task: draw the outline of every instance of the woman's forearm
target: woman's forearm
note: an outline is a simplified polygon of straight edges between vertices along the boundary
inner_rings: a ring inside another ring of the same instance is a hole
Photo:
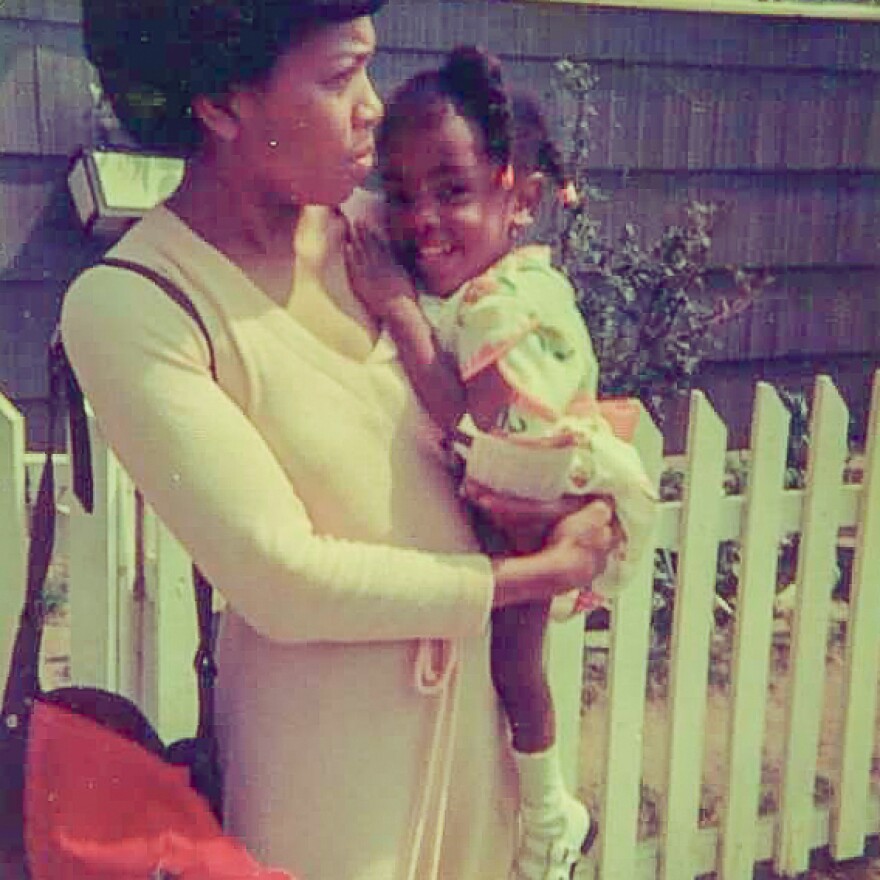
[[[522,603],[548,600],[559,594],[573,589],[575,585],[570,574],[563,565],[554,563],[551,551],[547,550],[539,553],[521,556],[508,556],[492,558],[492,565],[495,587],[492,604],[493,608]]]

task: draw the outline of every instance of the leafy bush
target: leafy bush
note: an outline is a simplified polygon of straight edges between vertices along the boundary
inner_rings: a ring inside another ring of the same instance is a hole
[[[719,206],[695,201],[683,207],[683,222],[665,228],[657,241],[645,247],[635,225],[626,224],[613,242],[590,213],[592,204],[606,197],[590,180],[591,125],[596,113],[592,97],[598,80],[588,64],[563,59],[556,64],[556,94],[562,108],[566,167],[580,197],[557,217],[558,261],[577,289],[580,309],[588,327],[599,364],[599,395],[638,397],[657,424],[662,425],[666,402],[691,390],[703,361],[719,343],[719,327],[745,312],[772,278],[737,268],[728,269],[735,294],[731,297],[708,297],[709,257],[715,227],[721,215]],[[663,648],[671,630],[678,555],[660,550],[655,555],[653,634],[656,647]],[[730,540],[719,546],[716,615],[730,616],[738,582],[739,546]],[[681,497],[683,473],[669,470],[661,477],[660,498],[673,501]],[[747,467],[730,464],[725,482],[727,492],[743,491]]]
[[[729,269],[737,294],[709,302],[705,294],[712,235],[720,212],[717,205],[694,202],[684,207],[684,222],[665,228],[659,240],[647,247],[640,244],[638,229],[626,223],[615,241],[609,240],[589,212],[592,203],[605,197],[590,181],[589,160],[592,121],[596,113],[592,98],[597,80],[588,64],[566,60],[557,62],[555,86],[563,108],[567,166],[580,198],[561,212],[557,233],[559,263],[578,290],[580,308],[591,334],[600,368],[600,394],[606,396],[630,396],[639,398],[658,424],[662,423],[664,402],[691,389],[702,361],[719,342],[718,327],[746,311],[770,278],[740,269]]]

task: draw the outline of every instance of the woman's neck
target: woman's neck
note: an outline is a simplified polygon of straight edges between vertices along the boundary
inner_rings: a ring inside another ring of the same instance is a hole
[[[236,262],[256,260],[289,260],[293,257],[295,236],[303,214],[303,206],[266,199],[241,170],[226,169],[219,163],[203,157],[195,157],[188,162],[181,184],[165,204],[202,238]]]

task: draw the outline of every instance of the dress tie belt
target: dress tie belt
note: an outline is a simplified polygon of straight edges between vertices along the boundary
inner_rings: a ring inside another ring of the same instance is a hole
[[[430,751],[414,826],[406,880],[437,880],[439,864],[449,793],[460,687],[460,650],[455,640],[426,640],[419,641],[414,667],[414,686],[419,693],[425,696],[438,698]],[[433,840],[425,842],[425,832],[432,814],[432,804],[436,818],[436,829]],[[420,863],[427,866],[427,872],[417,874]]]

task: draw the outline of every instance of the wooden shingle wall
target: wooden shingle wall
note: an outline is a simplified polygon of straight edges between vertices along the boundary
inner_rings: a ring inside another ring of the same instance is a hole
[[[510,80],[547,95],[552,114],[565,110],[549,93],[554,61],[563,56],[590,62],[598,78],[591,166],[608,200],[595,208],[610,236],[631,221],[651,240],[666,223],[681,219],[684,204],[691,198],[721,202],[723,215],[711,256],[719,271],[714,288],[723,293],[722,266],[734,265],[770,268],[778,281],[745,318],[724,330],[723,345],[700,379],[738,440],[744,441],[754,379],[765,378],[794,387],[807,387],[816,371],[831,372],[854,410],[866,406],[869,376],[880,357],[880,22],[647,10],[505,0],[394,0],[376,17],[381,47],[373,72],[382,93],[413,72],[439,61],[446,50],[461,43],[480,43],[503,57]],[[88,67],[81,55],[77,0],[4,0],[0,11],[0,388],[27,405],[44,395],[42,347],[56,316],[59,296],[67,281],[98,249],[77,229],[63,184],[69,155],[92,139]]]
[[[76,223],[64,183],[70,155],[80,146],[92,142],[88,83],[92,74],[82,54],[79,3],[68,0],[4,0],[0,5],[0,389],[13,398],[33,421],[32,434],[42,434],[43,399],[46,393],[45,347],[57,316],[61,293],[69,279],[95,256],[98,247],[83,234]]]

